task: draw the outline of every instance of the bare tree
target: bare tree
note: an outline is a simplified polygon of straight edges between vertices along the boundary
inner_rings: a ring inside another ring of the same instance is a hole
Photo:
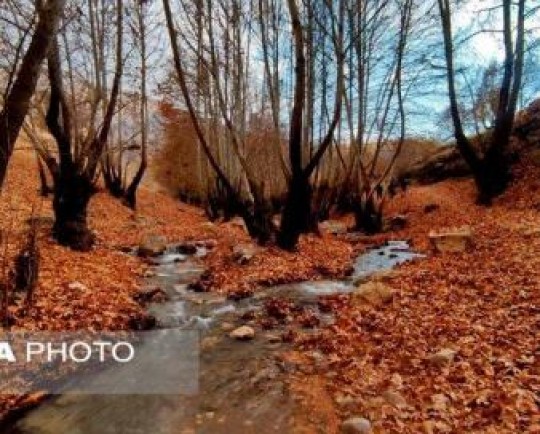
[[[137,82],[141,89],[133,95],[125,94],[126,99],[134,100],[133,104],[138,106],[138,114],[135,120],[131,119],[135,125],[134,132],[130,132],[126,141],[122,137],[124,126],[122,115],[132,101],[128,101],[125,105],[121,104],[117,114],[118,130],[116,136],[116,146],[107,143],[101,163],[105,184],[110,193],[117,197],[121,198],[128,207],[135,209],[136,205],[136,193],[145,173],[148,163],[147,149],[148,145],[148,126],[149,122],[147,86],[148,64],[147,39],[148,13],[149,5],[145,2],[136,1],[130,10],[134,18],[130,25],[133,42],[139,53],[140,62],[137,66],[139,73]],[[139,162],[138,167],[133,174],[128,173],[130,164],[136,150],[139,155]],[[130,175],[132,180],[127,181]]]
[[[58,160],[49,149],[42,147],[38,149],[52,174],[54,182],[54,190],[53,207],[55,215],[53,234],[59,243],[77,250],[90,250],[95,238],[87,226],[87,209],[89,201],[94,193],[98,167],[108,138],[119,95],[122,73],[123,15],[122,0],[116,0],[116,65],[110,95],[104,103],[100,94],[93,100],[90,119],[94,120],[98,104],[103,103],[103,118],[98,128],[94,128],[92,123],[88,126],[86,137],[82,142],[75,138],[81,132],[74,129],[73,105],[69,104],[64,87],[59,43],[56,37],[49,51],[48,60],[48,75],[50,87],[50,99],[46,119],[47,126],[56,143]],[[96,68],[104,67],[99,62],[95,64]]]
[[[17,74],[14,69],[12,73],[16,77],[13,81],[9,78],[8,83],[14,83],[8,87],[4,105],[0,114],[0,189],[4,181],[9,160],[12,154],[14,146],[29,108],[30,102],[35,90],[40,73],[42,63],[55,37],[64,6],[65,0],[49,0],[44,3],[36,1],[36,12],[38,16],[38,22],[30,43],[23,57]]]
[[[490,204],[493,198],[502,193],[506,188],[510,179],[509,159],[506,153],[510,139],[522,80],[525,39],[525,0],[518,0],[517,5],[517,15],[515,20],[517,29],[514,44],[512,15],[513,3],[509,0],[502,0],[504,46],[505,54],[504,71],[498,97],[498,106],[493,128],[486,151],[482,153],[474,147],[465,134],[459,107],[455,81],[454,50],[452,22],[452,10],[450,0],[438,0],[444,43],[451,116],[453,121],[454,131],[457,146],[463,157],[472,170],[478,190],[478,201],[483,204]]]

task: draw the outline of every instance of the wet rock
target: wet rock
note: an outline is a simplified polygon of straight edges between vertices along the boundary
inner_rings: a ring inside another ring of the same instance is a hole
[[[233,260],[241,265],[245,265],[250,263],[258,252],[259,248],[252,244],[239,244],[233,248]]]
[[[334,235],[338,235],[347,233],[347,227],[344,223],[337,221],[328,220],[320,224],[320,227],[323,229],[327,232]]]
[[[88,287],[80,282],[76,281],[68,284],[68,289],[72,290],[73,291],[81,292],[82,293],[88,291]]]
[[[130,318],[128,324],[129,328],[133,330],[140,331],[150,330],[155,328],[157,323],[156,318],[151,315],[138,315]]]
[[[371,422],[367,419],[360,417],[355,417],[346,420],[342,423],[340,431],[341,434],[369,434],[373,433]]]
[[[227,296],[228,300],[239,301],[248,298],[252,297],[254,293],[252,289],[246,288],[241,288],[243,289],[238,289],[229,293]]]
[[[407,226],[408,220],[407,216],[400,214],[399,214],[390,218],[387,223],[387,228],[385,228],[389,231],[397,231],[402,230]]]
[[[234,329],[234,325],[228,322],[224,322],[221,324],[221,328],[224,332],[228,332]]]
[[[202,292],[206,292],[208,291],[208,287],[206,286],[204,281],[201,279],[194,282],[189,283],[188,285],[188,289],[192,291],[201,293]]]
[[[282,337],[280,335],[276,334],[268,334],[267,333],[266,338],[269,343],[278,343],[282,341]]]
[[[139,245],[137,252],[139,257],[153,257],[158,256],[164,253],[167,247],[165,237],[155,235],[151,235],[144,238],[142,242]]]
[[[158,287],[152,288],[146,288],[142,290],[133,296],[134,300],[139,303],[143,304],[151,302],[160,302],[164,301],[168,298],[166,293],[162,289]]]
[[[197,248],[196,244],[190,242],[186,242],[176,246],[176,252],[185,255],[193,255],[197,252]]]
[[[242,326],[232,331],[229,335],[233,339],[245,341],[254,339],[255,335],[255,331],[252,327],[248,326]]]
[[[430,231],[429,236],[430,243],[433,250],[440,253],[453,252],[453,253],[466,251],[473,246],[473,236],[471,228],[468,226],[465,227],[440,231]]]
[[[393,298],[395,294],[395,290],[391,287],[382,282],[375,281],[372,281],[359,285],[352,294],[353,300],[364,302],[367,302],[373,305],[379,305],[389,303]]]
[[[441,366],[446,365],[452,363],[455,358],[457,351],[449,348],[443,348],[429,357],[429,362],[437,366]]]

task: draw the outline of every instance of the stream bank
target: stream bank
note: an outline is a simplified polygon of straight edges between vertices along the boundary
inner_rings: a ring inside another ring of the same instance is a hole
[[[291,283],[262,289],[252,296],[235,302],[214,293],[195,293],[188,286],[205,272],[201,258],[206,254],[205,248],[199,248],[192,255],[180,254],[174,246],[153,260],[153,269],[146,279],[146,286],[160,288],[166,295],[166,302],[148,304],[148,312],[155,317],[159,327],[170,329],[200,330],[200,367],[199,392],[197,396],[166,395],[109,396],[65,395],[53,397],[15,423],[7,432],[14,433],[50,434],[55,433],[144,433],[153,432],[166,434],[175,432],[222,433],[240,432],[245,433],[288,432],[292,431],[295,403],[287,388],[287,374],[293,368],[278,356],[291,345],[279,336],[284,330],[278,327],[270,331],[261,331],[254,319],[254,314],[263,310],[268,300],[290,300],[315,312],[320,324],[330,324],[333,317],[320,309],[318,303],[320,296],[354,292],[356,281],[368,278],[371,274],[392,268],[398,264],[418,257],[405,242],[390,242],[361,255],[355,262],[353,274],[345,280]],[[238,326],[247,326],[257,330],[254,338],[248,342],[233,339],[228,334]]]

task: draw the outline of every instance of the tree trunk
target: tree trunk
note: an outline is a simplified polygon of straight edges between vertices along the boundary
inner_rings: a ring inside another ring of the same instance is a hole
[[[38,169],[40,181],[40,196],[46,198],[51,193],[53,193],[53,190],[48,184],[45,166],[41,160],[41,156],[37,155],[37,159]]]
[[[82,251],[89,251],[95,241],[95,237],[89,229],[87,223],[87,210],[88,204],[95,190],[92,182],[84,175],[78,174],[73,166],[70,170],[63,170],[60,174],[61,179],[55,182],[55,186],[53,204],[53,208],[55,215],[55,221],[53,229],[53,235],[58,242],[62,245],[68,246],[75,250]]]
[[[127,188],[124,195],[124,200],[128,207],[135,210],[136,206],[136,194],[141,181],[142,181],[147,166],[146,157],[143,157],[143,159],[136,174],[130,184]]]
[[[263,245],[274,241],[276,232],[276,228],[272,220],[273,216],[272,207],[270,201],[265,196],[263,186],[257,186],[252,184],[250,187],[254,200],[251,206],[241,206],[240,208],[242,217],[245,223],[251,237],[255,238],[259,244]]]
[[[285,206],[283,211],[280,232],[278,236],[278,245],[285,250],[293,250],[297,244],[300,234],[308,232],[314,229],[317,225],[312,212],[312,188],[308,179],[302,176],[297,176],[290,180]]]
[[[355,229],[363,232],[369,235],[379,233],[383,230],[382,207],[382,202],[377,199],[374,194],[364,199],[361,199],[356,207],[354,214],[355,216]]]
[[[482,205],[491,205],[494,198],[502,194],[506,189],[511,179],[510,172],[510,164],[509,160],[503,153],[497,152],[493,152],[494,148],[491,148],[492,152],[488,152],[482,161],[479,168],[474,172],[474,176],[478,191],[478,203]]]
[[[29,108],[30,101],[34,93],[39,76],[41,66],[57,30],[59,19],[65,3],[63,0],[50,0],[39,8],[39,21],[27,51],[23,59],[16,79],[6,98],[5,104],[0,114],[0,187],[1,189],[7,170],[7,166],[20,131]]]

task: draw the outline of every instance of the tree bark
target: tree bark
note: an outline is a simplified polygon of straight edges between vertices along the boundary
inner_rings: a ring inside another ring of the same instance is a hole
[[[451,9],[449,0],[438,0],[443,33],[451,114],[454,127],[454,133],[457,146],[463,157],[471,169],[475,180],[478,192],[478,202],[489,206],[494,198],[504,192],[510,182],[510,163],[506,154],[512,131],[518,96],[521,89],[521,84],[523,69],[524,43],[525,0],[518,0],[517,35],[515,49],[512,40],[512,19],[511,15],[512,5],[511,0],[503,0],[503,28],[505,51],[505,64],[503,77],[499,93],[499,102],[494,128],[489,146],[483,156],[478,153],[464,133],[456,95],[451,16]]]
[[[46,56],[52,41],[55,36],[64,6],[65,0],[50,0],[39,8],[39,21],[27,51],[23,59],[16,79],[6,98],[5,104],[0,114],[0,188],[2,187],[5,177],[9,160],[30,105],[30,101],[34,93],[39,76],[42,63]]]

